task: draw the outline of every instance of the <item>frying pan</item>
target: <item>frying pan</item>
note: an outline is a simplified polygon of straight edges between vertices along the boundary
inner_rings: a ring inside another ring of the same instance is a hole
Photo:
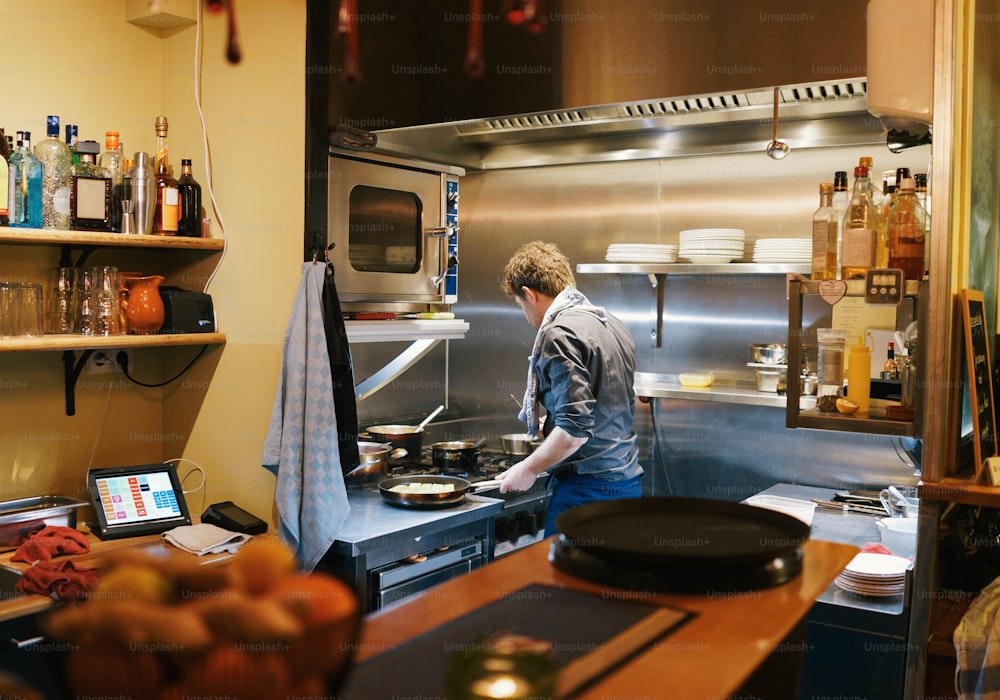
[[[645,497],[637,499],[619,499],[595,502],[567,510],[556,519],[556,527],[572,545],[598,556],[606,562],[661,568],[692,567],[696,568],[749,566],[763,564],[796,553],[809,536],[810,527],[798,519],[780,512],[722,500],[679,497]]]
[[[467,494],[483,488],[495,488],[499,482],[495,480],[483,481],[473,484],[461,477],[429,475],[410,476],[392,477],[379,482],[378,486],[382,498],[388,503],[398,506],[416,508],[432,508],[456,505],[462,502]],[[390,490],[395,486],[411,483],[422,483],[451,484],[455,487],[453,491],[427,494],[417,493],[401,493]]]

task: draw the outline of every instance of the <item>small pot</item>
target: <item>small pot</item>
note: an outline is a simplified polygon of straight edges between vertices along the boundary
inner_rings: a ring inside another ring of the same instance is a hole
[[[758,391],[775,393],[779,390],[779,385],[785,386],[786,369],[777,367],[773,369],[769,368],[755,368],[756,386]]]
[[[478,458],[478,449],[484,440],[474,441],[455,441],[441,442],[432,444],[432,464],[439,469],[462,472],[471,472],[477,468]]]
[[[392,447],[404,449],[408,455],[419,456],[422,448],[423,429],[417,426],[401,425],[380,425],[370,427],[362,433],[362,437],[369,438],[377,442],[390,443]]]
[[[373,478],[381,478],[387,473],[389,460],[404,457],[407,453],[405,449],[393,449],[391,445],[373,442],[358,441],[360,464],[345,475],[345,479],[356,481],[367,481]]]
[[[751,344],[748,346],[752,349],[753,362],[758,363],[772,365],[782,365],[786,363],[787,357],[787,349],[785,344]]]
[[[525,433],[500,435],[503,454],[513,456],[525,456],[531,454],[540,443],[533,440],[530,436]]]

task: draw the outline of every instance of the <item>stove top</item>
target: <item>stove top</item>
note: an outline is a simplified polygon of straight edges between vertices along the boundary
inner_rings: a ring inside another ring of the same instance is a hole
[[[522,458],[509,455],[495,449],[479,448],[475,470],[442,469],[433,464],[432,447],[423,447],[418,460],[402,459],[389,465],[385,478],[425,475],[443,475],[461,477],[473,483],[495,479],[497,475],[505,471]],[[540,478],[530,490],[524,492],[500,494],[499,488],[486,489],[475,492],[477,495],[505,500],[507,507],[516,502],[520,504],[527,500],[539,500],[547,497],[547,478]],[[365,490],[377,490],[379,479],[360,485]]]

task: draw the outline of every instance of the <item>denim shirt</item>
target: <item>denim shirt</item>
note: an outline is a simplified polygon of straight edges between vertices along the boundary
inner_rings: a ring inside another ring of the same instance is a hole
[[[632,429],[635,410],[634,378],[635,366],[635,345],[630,333],[621,321],[609,314],[604,323],[591,312],[570,308],[559,313],[544,332],[536,369],[539,379],[538,396],[546,411],[544,432],[548,434],[556,425],[573,437],[587,437],[587,442],[552,472],[557,476],[584,475],[607,481],[631,479],[644,473],[637,459],[636,436]]]

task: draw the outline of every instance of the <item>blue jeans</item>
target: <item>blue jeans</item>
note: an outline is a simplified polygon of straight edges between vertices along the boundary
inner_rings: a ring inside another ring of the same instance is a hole
[[[544,534],[547,537],[556,533],[555,521],[561,513],[573,507],[597,501],[636,497],[642,497],[642,476],[637,476],[629,480],[612,482],[599,480],[592,477],[576,475],[567,478],[553,479],[554,485],[553,492],[547,511]]]

